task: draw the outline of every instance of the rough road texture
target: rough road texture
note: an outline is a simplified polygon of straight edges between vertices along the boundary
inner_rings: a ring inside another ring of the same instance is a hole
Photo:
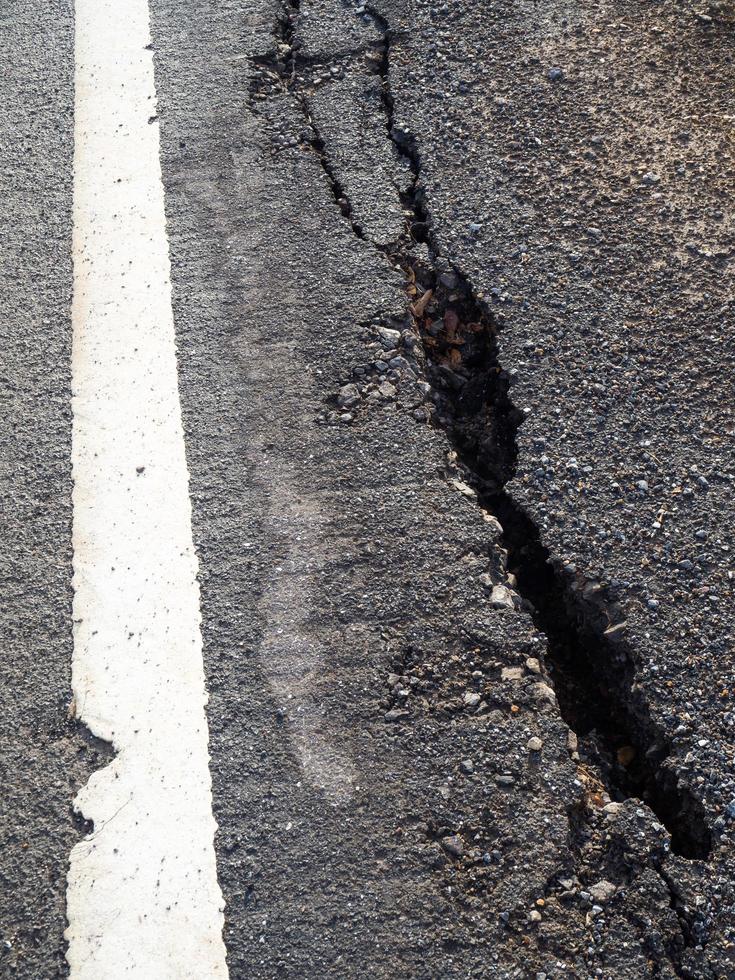
[[[717,197],[728,178],[729,148],[719,134],[730,109],[730,42],[719,28],[669,4],[566,5],[382,3],[375,8],[329,0],[301,0],[301,5],[152,3],[177,326],[202,587],[220,873],[228,905],[226,937],[233,976],[417,976],[729,976],[732,971],[732,650],[729,620],[728,330],[725,268],[733,244]],[[538,627],[556,635],[548,650]]]
[[[650,756],[679,785],[665,809],[683,806],[706,863],[670,858],[660,866],[682,924],[684,949],[669,948],[670,968],[692,976],[730,975],[732,967],[732,836],[735,795],[733,774],[732,461],[732,218],[723,208],[733,178],[731,28],[693,15],[691,4],[615,3],[595,5],[504,4],[450,8],[433,20],[428,5],[414,7],[410,19],[388,9],[396,31],[393,88],[399,94],[421,79],[422,100],[396,99],[397,124],[415,135],[426,202],[438,244],[495,306],[501,365],[512,374],[511,396],[526,418],[518,433],[518,471],[509,489],[540,527],[542,540],[575,593],[601,585],[612,623],[624,623],[623,644],[632,666],[633,712],[651,719]]]
[[[0,758],[2,766],[0,901],[0,975],[27,978],[52,977],[65,972],[63,934],[65,923],[64,903],[68,854],[82,831],[73,824],[72,799],[99,760],[97,749],[72,720],[69,712],[72,639],[71,606],[70,306],[72,286],[71,231],[73,128],[73,22],[68,10],[17,1],[0,25],[0,57],[5,68],[3,113],[0,122],[0,196],[3,214],[0,339],[2,402],[0,414],[0,614]]]
[[[227,904],[226,939],[234,977],[733,977],[733,778],[732,435],[732,32],[718,6],[680,1],[378,0],[151,0],[182,394],[201,581],[219,873]],[[5,210],[3,269],[0,567],[3,687],[0,720],[4,774],[0,974],[33,978],[62,974],[66,858],[79,833],[70,811],[75,791],[102,757],[68,717],[71,644],[69,347],[73,31],[68,9],[19,0],[0,26],[7,97],[0,125],[0,187]]]

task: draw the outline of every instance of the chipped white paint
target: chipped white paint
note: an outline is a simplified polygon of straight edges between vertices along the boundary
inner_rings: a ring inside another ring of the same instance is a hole
[[[77,797],[77,806],[94,824],[94,833],[73,849],[68,881],[68,958],[73,979],[226,977],[222,896],[217,882],[200,627],[199,599],[178,389],[158,132],[147,0],[76,0],[76,69],[73,350],[74,620],[73,687],[77,714],[96,735],[112,741],[118,754],[111,765],[95,773]]]

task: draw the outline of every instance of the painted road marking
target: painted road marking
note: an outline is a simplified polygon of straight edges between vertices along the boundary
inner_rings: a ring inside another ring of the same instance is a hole
[[[85,817],[94,821],[94,833],[73,849],[68,882],[68,958],[74,979],[227,977],[223,939],[223,899],[217,882],[200,627],[199,598],[178,387],[153,67],[147,0],[76,0],[76,65],[73,328],[74,620],[73,685],[77,714],[96,735],[112,741],[118,754],[112,764],[94,774],[75,801]]]

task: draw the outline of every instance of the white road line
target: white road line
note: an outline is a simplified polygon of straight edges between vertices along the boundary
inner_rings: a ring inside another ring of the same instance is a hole
[[[76,0],[76,69],[73,350],[74,584],[75,629],[73,683],[77,713],[96,735],[112,741],[118,754],[110,766],[94,774],[75,802],[86,818],[94,820],[94,833],[73,849],[68,881],[68,956],[72,977],[92,980],[226,977],[222,898],[216,875],[198,589],[178,387],[158,131],[147,0]]]

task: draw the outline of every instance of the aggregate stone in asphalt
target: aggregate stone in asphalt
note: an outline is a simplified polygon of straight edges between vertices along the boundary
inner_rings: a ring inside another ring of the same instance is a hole
[[[231,977],[659,977],[723,978],[735,973],[732,515],[732,34],[721,10],[705,14],[693,3],[380,0],[220,3],[150,0],[181,403],[200,584],[218,878],[226,904],[224,938]],[[3,970],[22,977],[63,975],[65,861],[85,828],[74,827],[70,803],[92,767],[107,756],[67,719],[71,649],[69,340],[73,52],[70,18],[53,16],[52,45],[39,45],[31,2],[3,43],[40,73],[19,75],[0,144],[12,235],[4,248],[23,274],[4,296],[12,417],[2,431],[10,516],[5,556],[21,541],[23,556],[9,571],[9,643],[1,651],[12,678],[3,744],[13,796],[3,863]],[[36,145],[28,119],[43,120],[34,177],[43,194],[30,196],[16,126]],[[41,243],[33,203],[44,207]]]

